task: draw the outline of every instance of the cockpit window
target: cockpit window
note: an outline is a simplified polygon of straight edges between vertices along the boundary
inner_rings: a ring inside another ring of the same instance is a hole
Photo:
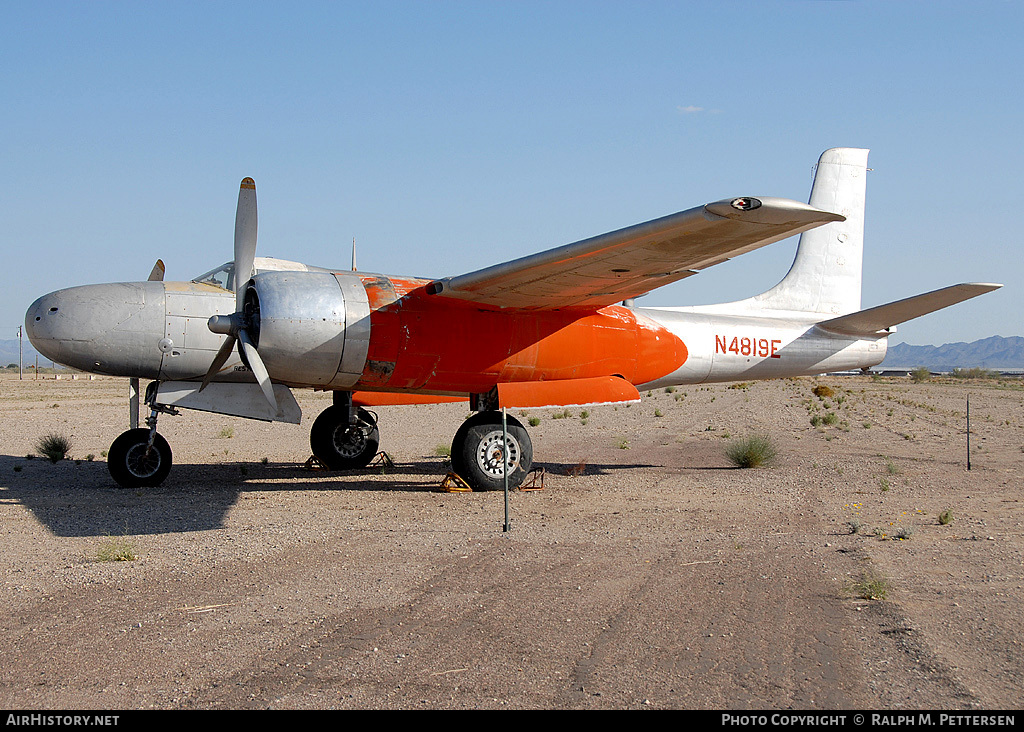
[[[234,288],[234,267],[233,262],[229,262],[192,280],[196,283],[213,285],[232,292]]]

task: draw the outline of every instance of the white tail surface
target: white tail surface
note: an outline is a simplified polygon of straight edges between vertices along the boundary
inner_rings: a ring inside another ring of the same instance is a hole
[[[819,159],[809,201],[812,207],[846,216],[845,221],[831,223],[801,234],[793,265],[783,280],[766,292],[748,299],[722,305],[695,308],[704,311],[740,313],[772,311],[837,316],[859,311],[861,303],[862,262],[868,149],[834,148],[823,152]]]

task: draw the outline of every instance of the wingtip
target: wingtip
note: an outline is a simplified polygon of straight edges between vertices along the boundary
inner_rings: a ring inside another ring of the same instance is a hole
[[[759,224],[778,225],[790,225],[796,222],[812,223],[816,222],[825,223],[845,221],[846,216],[816,208],[804,203],[788,199],[772,197],[747,197],[720,200],[704,206],[705,210],[719,217]]]

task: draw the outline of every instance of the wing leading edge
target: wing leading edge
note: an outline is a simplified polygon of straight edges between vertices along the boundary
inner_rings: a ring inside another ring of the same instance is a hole
[[[746,197],[723,200],[455,277],[434,281],[430,287],[431,293],[496,307],[529,310],[562,309],[596,309],[642,294],[739,255],[827,223],[844,220],[843,216],[787,199]]]

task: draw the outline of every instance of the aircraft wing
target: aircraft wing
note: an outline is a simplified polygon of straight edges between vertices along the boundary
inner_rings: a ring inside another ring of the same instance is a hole
[[[496,307],[530,310],[559,309],[597,309],[674,282],[736,256],[829,222],[845,220],[843,216],[787,199],[746,197],[719,201],[463,275],[435,281],[430,286],[431,293]]]

